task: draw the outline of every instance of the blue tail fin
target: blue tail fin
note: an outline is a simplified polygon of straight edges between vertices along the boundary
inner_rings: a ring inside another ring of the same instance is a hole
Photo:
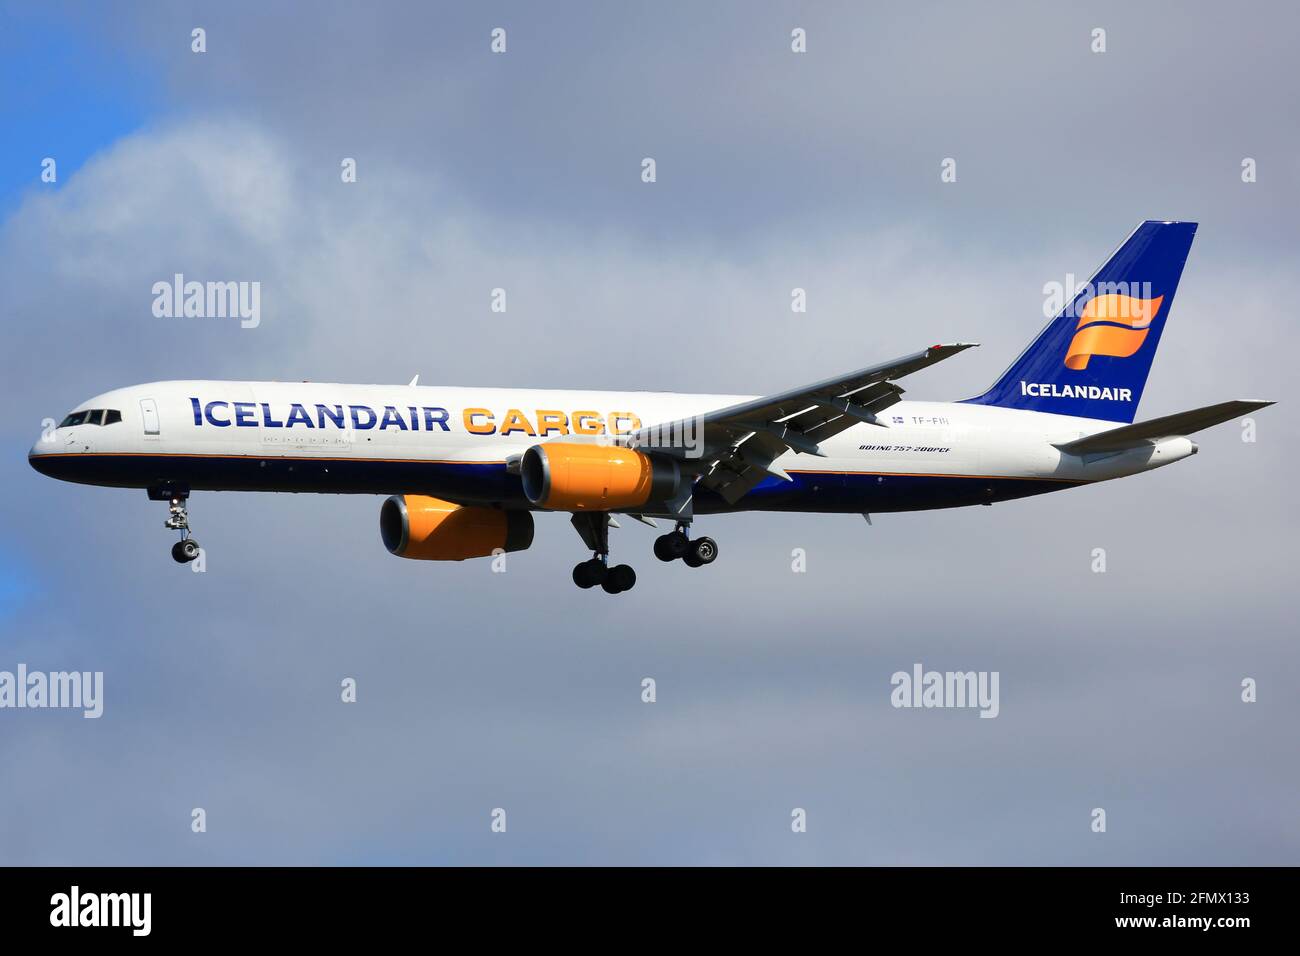
[[[1062,310],[987,392],[969,402],[1127,423],[1133,421],[1197,226],[1195,222],[1143,222],[1086,284],[1067,302]]]

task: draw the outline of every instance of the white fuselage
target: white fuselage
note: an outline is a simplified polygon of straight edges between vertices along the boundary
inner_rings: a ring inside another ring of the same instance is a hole
[[[309,491],[332,493],[426,493],[463,501],[490,501],[523,507],[506,461],[538,442],[590,441],[662,422],[686,419],[748,400],[751,396],[635,392],[267,382],[171,381],[113,390],[81,404],[76,410],[119,411],[120,422],[48,427],[30,452],[35,468],[67,480],[126,487]],[[732,506],[703,502],[705,511],[761,509],[835,511],[907,510],[984,503],[1145,471],[1194,454],[1196,445],[1186,438],[1172,438],[1116,453],[1080,457],[1062,452],[1055,445],[1116,427],[1114,423],[976,404],[901,401],[880,414],[881,426],[860,423],[820,443],[824,457],[788,451],[775,463],[796,481],[769,480]]]

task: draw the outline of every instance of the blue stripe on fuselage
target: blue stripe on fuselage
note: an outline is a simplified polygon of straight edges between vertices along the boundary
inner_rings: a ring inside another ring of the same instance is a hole
[[[1040,494],[1073,486],[1082,482],[1023,478],[902,474],[790,472],[790,483],[774,477],[766,478],[734,506],[728,504],[714,491],[697,487],[694,498],[695,512],[702,514],[741,510],[842,513],[915,511],[983,504]]]
[[[194,491],[213,490],[379,494],[424,494],[465,502],[499,502],[510,506],[528,507],[518,477],[507,473],[504,463],[223,456],[120,455],[91,453],[32,456],[32,466],[46,475],[68,481],[109,486],[143,488],[180,485]],[[793,471],[790,483],[770,476],[732,506],[710,489],[696,488],[694,509],[701,514],[751,510],[842,513],[906,511],[966,506],[1035,495],[1080,483],[1067,481],[1000,477],[810,472]]]

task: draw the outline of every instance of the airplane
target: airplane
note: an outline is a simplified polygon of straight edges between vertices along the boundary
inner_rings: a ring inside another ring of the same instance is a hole
[[[591,557],[572,569],[575,584],[616,594],[633,588],[637,574],[626,564],[610,565],[609,530],[621,514],[657,527],[657,518],[674,526],[654,541],[655,557],[700,568],[718,558],[716,540],[690,535],[695,517],[742,510],[870,514],[991,504],[1146,472],[1196,454],[1190,435],[1274,403],[1239,399],[1136,423],[1135,414],[1198,224],[1147,220],[1138,226],[986,392],[959,402],[905,401],[898,380],[971,348],[974,343],[937,344],[900,358],[762,397],[652,392],[443,387],[386,385],[172,380],[116,389],[82,403],[35,442],[28,461],[41,474],[71,482],[146,490],[150,499],[169,503],[165,527],[180,532],[171,556],[183,565],[202,553],[190,531],[187,501],[193,491],[220,490],[388,495],[379,514],[380,539],[391,554],[412,560],[455,561],[522,551],[533,543],[535,511],[567,512]]]

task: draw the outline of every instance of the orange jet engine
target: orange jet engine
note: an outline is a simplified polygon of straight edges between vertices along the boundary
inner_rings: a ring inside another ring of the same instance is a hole
[[[636,450],[609,445],[554,442],[530,447],[522,456],[520,471],[525,497],[535,506],[551,510],[574,511],[602,511],[634,509],[649,502],[667,501],[675,497],[681,486],[681,473],[677,462],[671,458],[647,455]]]
[[[431,497],[414,495],[388,497],[381,508],[380,521],[381,538],[389,552],[399,557],[422,560],[456,561],[492,555],[497,549],[507,552],[522,551],[532,544],[534,529],[532,514],[526,511],[509,511],[487,507],[463,506]]]

